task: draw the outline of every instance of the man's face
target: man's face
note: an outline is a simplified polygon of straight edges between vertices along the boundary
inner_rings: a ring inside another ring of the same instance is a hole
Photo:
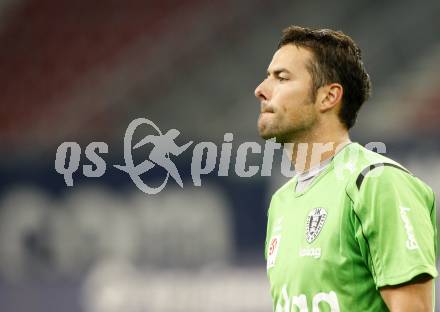
[[[312,53],[308,50],[291,44],[287,44],[276,51],[268,68],[267,78],[255,89],[255,96],[260,100],[261,106],[260,115],[258,121],[258,128],[261,137],[265,139],[276,138],[277,142],[283,143],[296,141],[311,131],[316,122],[318,114],[316,110],[316,106],[312,101],[312,80],[309,72],[306,67],[312,58]]]

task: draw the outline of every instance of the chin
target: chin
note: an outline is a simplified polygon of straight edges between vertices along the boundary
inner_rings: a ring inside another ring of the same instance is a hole
[[[285,143],[289,143],[291,142],[288,137],[288,136],[278,133],[270,132],[265,132],[260,130],[259,133],[260,137],[265,140],[267,140],[275,138],[275,142],[278,143],[284,144]]]
[[[281,143],[279,140],[280,140],[279,136],[275,133],[267,131],[261,130],[260,128],[259,133],[260,137],[265,140],[267,140],[275,138],[277,143],[278,142]]]
[[[276,136],[272,130],[270,124],[262,120],[260,116],[260,118],[258,122],[258,130],[259,134],[262,139],[267,140],[272,138]]]
[[[263,133],[260,133],[260,137],[265,140],[268,140],[273,138],[276,136],[272,135]]]
[[[259,123],[258,128],[259,134],[262,139],[267,140],[274,137],[273,133],[269,132],[271,131],[267,131],[268,129],[266,127],[262,126]]]

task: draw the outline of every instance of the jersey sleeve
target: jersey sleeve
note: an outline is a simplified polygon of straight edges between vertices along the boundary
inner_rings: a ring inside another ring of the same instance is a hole
[[[435,199],[432,190],[424,183],[406,171],[390,166],[383,166],[379,168],[375,168],[357,180],[354,186],[357,192],[353,207],[359,227],[359,235],[358,240],[361,250],[365,250],[364,257],[378,288],[388,285],[396,285],[407,282],[419,275],[424,273],[436,278],[438,273],[435,265],[437,246]]]
[[[270,204],[267,210],[267,218],[266,235],[264,249],[264,258],[267,262],[268,248],[270,246],[268,246],[270,238],[272,237],[270,237],[272,230],[272,226],[271,209],[274,198],[272,196]]]

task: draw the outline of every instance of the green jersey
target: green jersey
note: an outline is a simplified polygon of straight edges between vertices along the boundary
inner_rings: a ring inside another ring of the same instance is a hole
[[[379,291],[380,287],[404,283],[423,273],[436,277],[435,259],[437,247],[434,193],[429,187],[397,163],[381,155],[368,150],[356,143],[351,143],[338,152],[324,171],[320,173],[308,187],[301,192],[295,192],[296,178],[291,179],[273,195],[268,213],[268,222],[265,253],[273,303],[275,312],[359,311],[388,311]]]

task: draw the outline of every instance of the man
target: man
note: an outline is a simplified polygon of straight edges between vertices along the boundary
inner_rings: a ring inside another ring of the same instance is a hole
[[[326,29],[320,30],[292,26],[284,30],[283,36],[268,68],[267,77],[254,91],[261,104],[261,112],[258,122],[259,134],[265,139],[274,138],[281,143],[290,143],[292,159],[305,159],[301,166],[295,162],[297,175],[274,194],[269,208],[266,247],[267,269],[275,312],[302,311],[434,311],[433,280],[437,275],[435,260],[437,247],[434,194],[430,188],[396,162],[350,141],[348,131],[354,125],[359,108],[368,98],[370,91],[370,81],[362,63],[360,51],[352,39],[341,32]],[[306,142],[308,148],[302,148]]]

